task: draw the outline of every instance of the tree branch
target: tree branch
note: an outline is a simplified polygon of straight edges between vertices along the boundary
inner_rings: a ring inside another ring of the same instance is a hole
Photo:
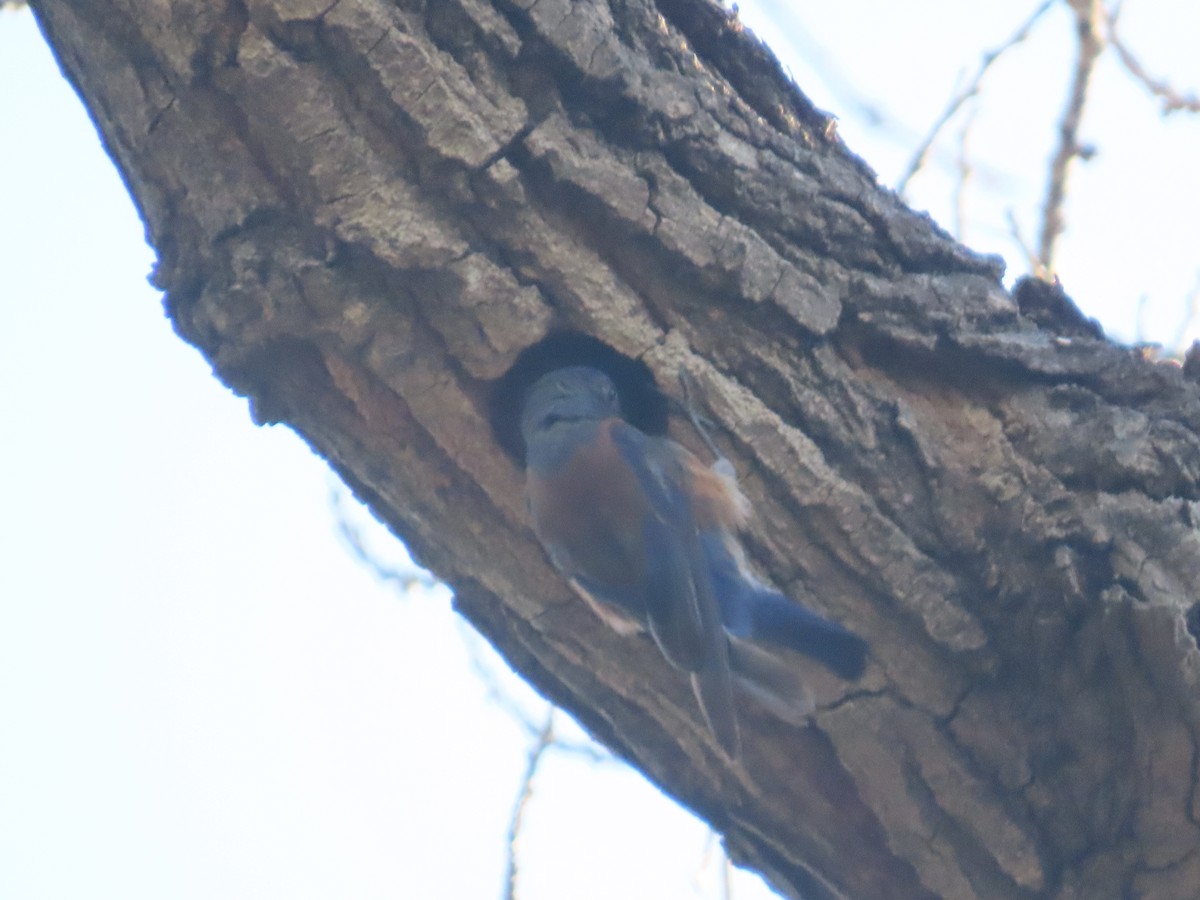
[[[1108,43],[1116,52],[1122,64],[1133,77],[1138,81],[1154,96],[1162,100],[1162,110],[1164,115],[1180,111],[1196,113],[1200,111],[1200,100],[1192,90],[1184,94],[1166,81],[1152,76],[1119,36],[1117,32],[1117,23],[1119,16],[1119,3],[1118,8],[1106,17],[1108,36]]]
[[[256,418],[293,426],[431,571],[454,588],[456,606],[539,691],[723,835],[732,860],[759,870],[787,897],[1192,897],[1200,874],[1195,783],[1200,657],[1186,623],[1200,577],[1200,399],[1182,373],[1071,327],[1070,299],[1027,289],[1028,316],[1000,284],[1001,262],[968,251],[884,190],[753,38],[709,2],[514,0],[90,3],[39,0],[33,7],[68,76],[80,92],[143,213],[173,324],[251,404]],[[863,682],[849,686],[798,659],[819,703],[812,725],[796,728],[746,702],[740,765],[715,748],[687,685],[646,642],[609,633],[557,577],[528,528],[520,471],[492,430],[490,398],[521,353],[564,329],[589,334],[670,386],[685,367],[757,512],[746,541],[762,577],[869,638],[874,660]],[[1062,154],[1072,157],[1089,67],[1081,61]],[[1081,58],[1093,53],[1094,7],[1080,7]],[[1048,215],[1043,260],[1062,224]]]
[[[1043,205],[1042,226],[1037,255],[1040,271],[1053,274],[1056,243],[1065,226],[1063,212],[1067,191],[1067,181],[1071,165],[1075,158],[1085,155],[1089,152],[1080,143],[1079,134],[1091,76],[1104,47],[1099,31],[1103,18],[1102,0],[1068,0],[1076,18],[1077,58],[1067,106],[1059,125],[1059,140],[1050,168],[1047,190]]]
[[[979,67],[971,78],[955,92],[948,104],[917,148],[895,188],[901,196],[905,195],[909,183],[924,166],[930,150],[940,133],[966,102],[978,95],[984,78],[991,66],[1010,49],[1023,42],[1043,15],[1057,0],[1044,0],[1011,36],[999,46],[983,54]]]

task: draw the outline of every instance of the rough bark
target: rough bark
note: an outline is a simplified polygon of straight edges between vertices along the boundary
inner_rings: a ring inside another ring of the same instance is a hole
[[[1197,814],[1198,650],[1186,626],[1200,566],[1197,526],[1200,402],[1181,372],[1077,328],[1049,289],[1027,284],[1018,303],[999,283],[1000,264],[964,249],[881,187],[738,23],[702,0],[315,0],[115,0],[82,4],[40,0],[35,13],[135,196],[160,259],[156,276],[179,334],[205,352],[219,377],[250,399],[256,418],[292,425],[456,593],[456,605],[535,686],[576,714],[595,735],[722,831],[734,860],[758,869],[786,896],[880,898],[951,897],[1194,898],[1200,878]],[[748,539],[755,565],[776,584],[869,637],[875,659],[863,683],[846,686],[813,669],[822,707],[811,728],[795,729],[747,707],[744,762],[732,766],[712,744],[685,684],[647,643],[609,634],[553,573],[527,526],[520,469],[492,440],[487,393],[521,351],[560,326],[588,333],[646,364],[669,386],[681,364],[690,370],[758,512]]]

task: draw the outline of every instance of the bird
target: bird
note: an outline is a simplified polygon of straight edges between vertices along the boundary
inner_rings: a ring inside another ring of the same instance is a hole
[[[750,571],[736,534],[752,512],[723,456],[710,467],[671,438],[646,434],[624,419],[616,385],[602,370],[587,366],[567,366],[544,374],[527,389],[521,413],[521,432],[525,446],[526,498],[535,533],[556,568],[608,626],[623,636],[648,631],[667,662],[688,675],[704,719],[720,747],[735,760],[741,751],[735,691],[752,697],[769,712],[790,724],[805,724],[814,709],[813,697],[785,651],[797,652],[819,662],[846,681],[859,678],[865,670],[870,647],[862,637],[763,584]]]

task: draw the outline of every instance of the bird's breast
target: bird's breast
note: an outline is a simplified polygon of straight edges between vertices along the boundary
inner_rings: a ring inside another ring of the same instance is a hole
[[[609,422],[583,423],[591,428],[563,425],[543,438],[557,445],[549,448],[558,465],[540,466],[536,457],[531,457],[526,491],[536,531],[558,565],[569,576],[580,576],[599,586],[615,589],[636,584],[644,572],[643,523],[647,508],[636,477],[613,442]]]

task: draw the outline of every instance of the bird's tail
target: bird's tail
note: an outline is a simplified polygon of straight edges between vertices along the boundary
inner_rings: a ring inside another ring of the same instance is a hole
[[[790,649],[817,660],[843,679],[854,680],[860,677],[865,669],[869,648],[866,641],[843,626],[816,613],[765,586],[744,582],[743,598],[748,619],[745,636],[755,641]]]
[[[792,661],[775,648],[783,648],[813,658],[844,679],[855,680],[864,673],[869,650],[867,642],[841,625],[827,619],[758,582],[745,569],[739,549],[722,530],[714,529],[701,534],[712,588],[718,600],[724,630],[729,639],[729,666],[738,688],[755,699],[776,716],[794,724],[802,724],[813,711],[813,699]]]

